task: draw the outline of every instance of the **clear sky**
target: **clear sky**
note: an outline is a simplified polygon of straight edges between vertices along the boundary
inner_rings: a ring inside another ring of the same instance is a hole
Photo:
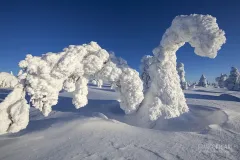
[[[116,55],[122,57],[127,60],[129,65],[135,69],[139,69],[140,60],[143,55],[152,54],[152,49],[158,45],[165,30],[170,26],[173,19],[176,15],[197,13],[198,14],[208,14],[217,17],[217,22],[221,29],[225,30],[227,39],[227,43],[223,46],[218,55],[215,59],[203,58],[195,55],[192,48],[187,44],[177,52],[178,61],[185,63],[186,76],[187,80],[197,81],[203,72],[211,81],[222,72],[228,74],[232,65],[240,68],[240,1],[222,0],[214,1],[216,0],[183,0],[160,0],[154,1],[148,0],[144,1],[138,0],[118,1],[113,0],[105,1],[101,0],[55,1],[47,0],[49,1],[23,1],[0,0],[0,71],[4,71],[17,73],[18,69],[18,62],[23,59],[27,53],[39,56],[47,52],[59,52],[65,47],[71,44],[81,44],[96,41],[103,48],[115,52]]]

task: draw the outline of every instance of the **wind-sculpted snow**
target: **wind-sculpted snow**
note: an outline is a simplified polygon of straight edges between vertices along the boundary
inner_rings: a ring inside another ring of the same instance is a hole
[[[51,112],[52,106],[57,104],[59,92],[63,89],[69,92],[73,92],[73,103],[77,109],[78,108],[85,106],[88,102],[87,98],[88,90],[87,86],[88,80],[96,79],[100,82],[99,86],[101,86],[103,80],[113,83],[116,83],[119,88],[121,99],[121,108],[127,113],[133,112],[137,109],[143,98],[142,87],[142,83],[137,72],[126,65],[125,63],[121,64],[114,64],[118,62],[118,60],[114,55],[110,56],[108,52],[100,47],[96,42],[91,42],[90,44],[78,45],[71,45],[58,54],[54,53],[48,53],[41,56],[43,57],[37,57],[29,55],[22,61],[18,65],[23,69],[19,75],[20,81],[25,85],[27,93],[30,95],[32,105],[40,110],[46,116]]]
[[[166,118],[171,118],[176,117],[185,112],[188,112],[188,107],[182,90],[180,84],[180,80],[176,68],[176,51],[187,42],[194,48],[194,52],[198,55],[203,57],[216,58],[217,52],[225,42],[226,40],[224,31],[219,28],[215,18],[209,15],[200,15],[194,14],[192,15],[186,15],[178,16],[172,21],[172,25],[166,31],[163,36],[159,46],[153,50],[154,57],[156,60],[151,64],[149,69],[148,69],[151,81],[151,85],[146,94],[143,104],[140,109],[141,117],[144,119],[156,120],[158,117],[163,116]]]
[[[20,84],[18,84],[14,89],[5,99],[1,104],[0,102],[0,134],[3,134],[8,132],[12,133],[17,132],[23,129],[28,125],[29,119],[29,105],[28,105],[26,100],[25,99],[25,92],[22,85]]]

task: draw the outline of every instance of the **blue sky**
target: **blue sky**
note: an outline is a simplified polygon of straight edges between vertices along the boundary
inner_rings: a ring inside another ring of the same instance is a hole
[[[140,60],[143,55],[152,54],[151,50],[158,45],[164,32],[170,25],[173,18],[178,15],[195,13],[200,14],[208,14],[217,17],[217,21],[221,29],[225,30],[227,39],[227,43],[223,46],[218,55],[215,59],[203,58],[195,55],[192,48],[187,44],[177,52],[178,61],[185,63],[186,76],[188,80],[197,81],[203,72],[207,77],[211,81],[222,72],[228,74],[232,65],[240,68],[240,52],[239,48],[240,38],[240,1],[210,0],[197,0],[199,1],[190,0],[180,1],[182,0],[153,1],[149,0],[145,1],[127,0],[129,1],[97,1],[93,0],[75,1],[23,1],[0,1],[0,71],[4,71],[17,73],[18,69],[18,62],[23,59],[27,53],[39,56],[47,52],[59,52],[65,47],[71,44],[81,44],[95,41],[99,43],[101,47],[110,51],[114,51],[116,55],[125,58],[131,67],[138,69],[140,64]]]

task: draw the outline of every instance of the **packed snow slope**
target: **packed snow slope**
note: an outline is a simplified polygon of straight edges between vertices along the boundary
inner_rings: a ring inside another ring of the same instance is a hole
[[[30,108],[30,123],[26,129],[14,134],[6,134],[0,136],[0,159],[3,160],[125,160],[123,159],[132,160],[155,160],[159,159],[172,160],[217,159],[228,159],[237,160],[240,156],[240,96],[239,92],[227,91],[223,89],[207,88],[197,88],[185,91],[185,95],[190,111],[177,118],[169,119],[159,119],[156,123],[152,125],[152,129],[140,128],[134,120],[134,116],[125,116],[124,112],[120,108],[117,93],[106,86],[100,89],[94,86],[89,86],[88,105],[78,110],[76,110],[72,103],[71,93],[62,93],[58,104],[52,108],[53,110],[48,117],[44,117],[38,109]],[[3,99],[9,92],[8,90],[1,90],[0,99]]]

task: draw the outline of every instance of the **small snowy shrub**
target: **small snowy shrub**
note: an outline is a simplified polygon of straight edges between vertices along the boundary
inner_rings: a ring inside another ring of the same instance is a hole
[[[199,81],[198,86],[205,87],[209,86],[208,85],[206,77],[202,74],[202,76],[201,76]]]

